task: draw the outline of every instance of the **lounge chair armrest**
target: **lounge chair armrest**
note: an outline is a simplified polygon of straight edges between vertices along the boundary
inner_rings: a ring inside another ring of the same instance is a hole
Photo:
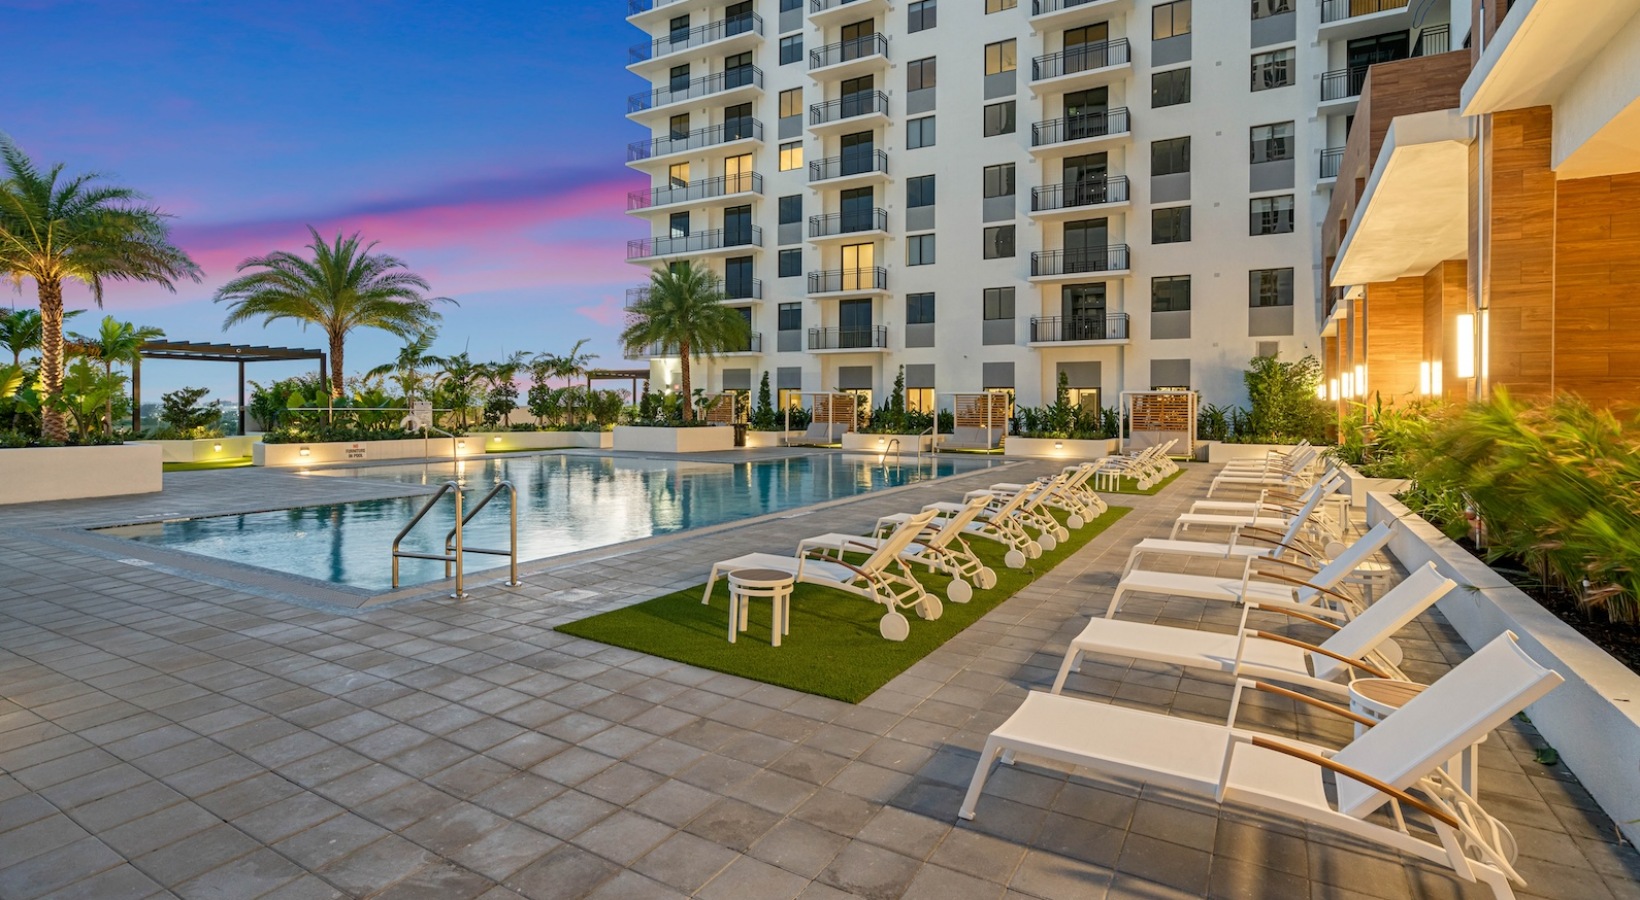
[[[1313,707],[1328,712],[1369,728],[1377,724],[1377,720],[1353,711],[1345,707],[1332,703],[1295,691],[1259,681],[1254,681],[1251,685],[1254,689],[1278,695]]]
[[[1282,635],[1259,631],[1253,631],[1250,636],[1285,644],[1309,651],[1362,670],[1377,678],[1392,679],[1391,675],[1375,667],[1355,659],[1349,658],[1320,646]]]
[[[1463,827],[1454,816],[1406,792],[1368,774],[1320,755],[1263,736],[1252,736],[1249,741],[1253,746],[1295,757],[1366,785],[1420,811],[1453,829],[1462,831]]]
[[[1251,568],[1256,569],[1260,568],[1265,564],[1271,564],[1285,566],[1290,568],[1297,569],[1307,572],[1313,575],[1320,573],[1320,569],[1289,561],[1276,558],[1254,560]]]
[[[1296,610],[1272,606],[1262,606],[1255,602],[1248,605],[1259,610],[1286,615],[1321,626],[1333,631],[1341,630],[1342,626],[1313,615]]]
[[[864,578],[870,577],[866,571],[859,567],[840,559],[828,556],[821,552],[810,550],[803,556],[810,558],[841,566]]]
[[[1269,572],[1259,574],[1260,578],[1286,583],[1301,587],[1309,588],[1332,597],[1352,606],[1356,604],[1355,599],[1335,590],[1315,584],[1311,582],[1278,573]]]

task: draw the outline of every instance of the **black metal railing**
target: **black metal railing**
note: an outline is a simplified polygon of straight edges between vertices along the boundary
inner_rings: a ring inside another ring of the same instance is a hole
[[[630,192],[628,198],[628,210],[636,210],[677,203],[695,202],[750,192],[759,194],[763,193],[763,176],[754,172],[699,180],[680,185],[674,185]]]
[[[748,334],[745,340],[727,346],[721,351],[727,353],[762,353],[762,337],[760,333],[753,332]]]
[[[808,294],[842,293],[854,291],[884,291],[888,289],[888,277],[886,268],[882,267],[815,271],[808,273]]]
[[[634,113],[682,101],[704,97],[747,86],[763,87],[763,73],[757,66],[745,65],[693,79],[686,83],[634,94],[629,97],[628,112]]]
[[[1129,42],[1125,39],[1117,39],[1090,44],[1079,45],[1059,52],[1034,58],[1032,65],[1032,80],[1043,80],[1107,67],[1127,64],[1130,60]]]
[[[808,329],[808,350],[859,349],[887,349],[887,326],[869,326],[861,328],[827,327]]]
[[[1129,248],[1127,244],[1064,250],[1040,251],[1031,253],[1031,276],[1052,276],[1126,270],[1129,266]]]
[[[886,211],[880,208],[865,210],[811,216],[808,221],[808,235],[810,239],[822,238],[863,232],[887,230],[887,218]]]
[[[763,288],[761,279],[738,279],[726,280],[720,285],[726,300],[761,300],[763,296]]]
[[[1098,0],[1033,0],[1031,16],[1037,16],[1062,10],[1074,8]]]
[[[1032,146],[1042,146],[1095,137],[1100,137],[1125,133],[1130,130],[1129,109],[1121,107],[1102,111],[1090,112],[1034,123],[1032,127]]]
[[[1342,159],[1345,152],[1345,147],[1323,149],[1320,153],[1319,177],[1323,179],[1335,178],[1339,175]]]
[[[656,237],[632,240],[627,243],[627,256],[629,260],[694,252],[704,252],[733,247],[762,245],[762,228],[755,226],[741,228],[721,229],[693,233],[687,235]]]
[[[623,358],[631,360],[636,360],[667,356],[679,356],[677,345],[667,345],[657,342],[635,348],[623,347]]]
[[[1249,212],[1249,235],[1255,236],[1292,233],[1294,229],[1294,209],[1274,209],[1266,211]]]
[[[1091,315],[1031,317],[1031,342],[1036,343],[1080,341],[1125,340],[1129,338],[1127,313],[1108,313],[1103,315]]]
[[[855,2],[855,0],[812,0],[809,4],[809,11],[810,15],[818,14]]]
[[[881,91],[871,91],[848,95],[836,100],[813,104],[809,108],[810,126],[819,126],[867,115],[888,113],[888,101],[885,93]]]
[[[1050,211],[1110,203],[1125,202],[1129,199],[1127,176],[1108,176],[1101,179],[1040,186],[1031,189],[1032,212]]]
[[[875,173],[888,174],[888,157],[884,150],[876,150],[870,153],[859,153],[827,158],[810,163],[809,181],[812,183],[856,175]]]
[[[873,34],[834,43],[810,51],[809,69],[813,70],[855,60],[876,56],[888,57],[888,43],[886,37],[879,33]]]
[[[1416,57],[1423,57],[1437,55],[1450,52],[1451,46],[1450,25],[1438,25],[1425,28],[1420,32],[1412,55]]]
[[[1385,11],[1407,8],[1410,0],[1321,0],[1321,22],[1326,24]]]
[[[1362,89],[1370,66],[1363,65],[1323,73],[1321,81],[1321,100],[1325,102],[1345,99],[1358,96]]]
[[[699,129],[683,134],[672,134],[651,140],[631,142],[628,146],[628,162],[638,161],[672,153],[690,151],[741,140],[750,139],[762,142],[763,138],[763,124],[756,119],[742,118],[717,126]]]
[[[633,45],[629,50],[629,62],[635,64],[677,52],[702,46],[743,34],[752,33],[762,35],[764,31],[762,18],[755,13],[744,13],[684,31],[674,31],[652,41]]]

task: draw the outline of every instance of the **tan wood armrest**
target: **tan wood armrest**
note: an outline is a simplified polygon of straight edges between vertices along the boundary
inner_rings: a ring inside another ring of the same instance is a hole
[[[1341,626],[1333,622],[1295,610],[1275,607],[1266,607],[1260,606],[1252,604],[1263,611],[1278,613],[1303,620],[1336,631],[1341,630]]]
[[[1455,817],[1377,778],[1328,758],[1265,737],[1255,736],[1250,739],[1253,746],[1295,757],[1366,785],[1424,813],[1434,819],[1456,830],[1462,830],[1462,826]]]
[[[1284,566],[1301,570],[1309,573],[1313,575],[1320,573],[1320,569],[1289,561],[1276,558],[1270,558],[1255,560],[1253,568],[1257,569],[1261,567],[1265,564],[1272,564]]]
[[[1373,719],[1342,706],[1324,701],[1299,692],[1262,682],[1255,681],[1252,685],[1255,689],[1271,693],[1291,699],[1334,714],[1370,728],[1378,723]]]
[[[1298,586],[1310,588],[1339,600],[1353,605],[1356,601],[1347,595],[1335,590],[1317,585],[1307,581],[1278,573],[1260,573],[1261,578],[1292,584]]]
[[[1321,655],[1362,670],[1378,678],[1389,679],[1393,676],[1359,660],[1349,658],[1319,646],[1290,637],[1261,631],[1252,631],[1251,636],[1292,646]]]
[[[810,550],[806,555],[807,557],[834,564],[840,565],[853,572],[860,577],[869,579],[870,575],[863,569],[841,559],[825,555],[823,551]]]

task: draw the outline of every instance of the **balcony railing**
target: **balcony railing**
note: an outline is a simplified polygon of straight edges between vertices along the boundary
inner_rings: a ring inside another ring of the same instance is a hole
[[[855,60],[876,56],[880,56],[886,59],[888,54],[888,41],[880,32],[865,36],[834,43],[810,51],[809,69],[814,70]]]
[[[888,113],[888,99],[882,91],[872,91],[848,95],[839,99],[811,105],[809,109],[809,123],[811,127],[824,125],[866,115]]]
[[[1032,189],[1031,196],[1032,212],[1050,211],[1110,203],[1125,202],[1129,199],[1128,190],[1128,180],[1126,176],[1109,176],[1103,179],[1040,186]]]
[[[658,9],[679,1],[680,0],[628,0],[628,16],[634,16],[654,9]]]
[[[1420,32],[1412,55],[1416,57],[1421,57],[1437,55],[1449,52],[1451,48],[1450,25],[1438,25],[1425,28]]]
[[[764,297],[761,279],[734,279],[721,282],[720,287],[726,300],[760,300]],[[630,309],[646,300],[650,292],[650,286],[644,285],[626,289],[624,308]]]
[[[1345,152],[1345,147],[1323,149],[1320,154],[1319,178],[1324,179],[1333,179],[1339,175],[1342,160]]]
[[[1129,266],[1129,247],[1124,244],[1089,248],[1032,252],[1031,258],[1031,276],[1053,276],[1126,270]]]
[[[854,291],[886,291],[888,287],[888,278],[886,268],[882,267],[817,271],[808,273],[808,294],[844,293]]]
[[[1043,80],[1107,67],[1127,64],[1130,60],[1129,42],[1125,39],[1117,39],[1091,44],[1080,45],[1060,52],[1034,58],[1032,66],[1032,81]]]
[[[760,333],[753,332],[749,334],[745,340],[725,347],[722,352],[729,353],[762,353],[762,337]]]
[[[855,0],[810,0],[809,7],[809,11],[810,15],[818,14],[855,2]]]
[[[862,232],[887,231],[887,212],[879,207],[868,210],[810,216],[808,226],[808,235],[810,239],[825,238]]]
[[[658,237],[630,240],[627,246],[627,259],[631,260],[696,252],[705,252],[741,246],[762,246],[762,228],[754,226],[730,229],[720,229],[676,236]]]
[[[1094,2],[1098,0],[1033,0],[1031,16],[1037,16],[1072,8]]]
[[[685,83],[633,94],[629,98],[628,113],[635,113],[681,101],[700,98],[747,86],[763,87],[763,72],[755,66],[745,65],[697,78]]]
[[[631,360],[637,360],[668,356],[679,356],[677,345],[667,345],[657,342],[636,348],[623,348],[623,358]]]
[[[629,192],[628,211],[679,203],[701,201],[744,193],[763,193],[763,176],[754,172],[700,180],[683,184]]]
[[[1359,96],[1364,84],[1370,66],[1356,66],[1324,73],[1321,80],[1321,102],[1341,100]]]
[[[1405,9],[1409,4],[1409,0],[1321,0],[1321,22],[1327,24],[1348,19],[1396,9]]]
[[[673,153],[696,150],[730,142],[748,139],[763,141],[763,127],[760,121],[749,118],[742,118],[717,126],[699,129],[683,134],[672,134],[650,140],[633,142],[628,145],[628,161],[633,162]]]
[[[862,328],[829,327],[808,329],[808,350],[863,349],[887,349],[887,326],[871,326]]]
[[[1040,317],[1031,317],[1031,343],[1082,341],[1125,340],[1129,338],[1127,313],[1109,313],[1102,315],[1091,315]]]
[[[868,154],[858,153],[819,160],[810,163],[809,181],[812,183],[856,175],[875,173],[888,174],[888,157],[884,150],[877,150]]]
[[[726,38],[748,33],[762,35],[764,31],[762,18],[754,13],[744,13],[686,30],[668,32],[666,36],[632,46],[629,51],[630,63],[636,64],[665,55],[717,42]]]
[[[1042,146],[1083,139],[1124,133],[1130,131],[1128,108],[1115,108],[1103,111],[1085,113],[1034,123],[1032,127],[1032,146]]]

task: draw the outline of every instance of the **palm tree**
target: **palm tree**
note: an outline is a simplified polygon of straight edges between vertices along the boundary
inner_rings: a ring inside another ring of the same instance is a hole
[[[637,353],[649,344],[659,344],[664,352],[675,348],[681,359],[680,370],[682,397],[691,398],[691,357],[696,354],[708,358],[744,345],[748,339],[748,325],[739,311],[723,304],[725,298],[719,279],[714,273],[685,261],[672,267],[657,267],[652,274],[648,295],[630,309],[630,320],[620,337],[626,351]],[[682,407],[685,422],[693,419],[693,411],[686,399]]]
[[[78,280],[89,286],[94,301],[101,307],[106,283],[113,281],[149,282],[174,291],[177,278],[200,280],[201,271],[185,252],[170,243],[166,216],[156,208],[143,205],[144,196],[129,188],[98,184],[100,176],[90,173],[62,179],[63,164],[42,172],[11,140],[0,135],[0,159],[5,167],[0,186],[0,271],[19,284],[25,277],[36,282],[41,318],[41,381],[45,395],[42,407],[42,433],[52,441],[65,441],[69,434],[60,401],[64,374],[63,289],[65,281]]]
[[[377,366],[366,373],[368,377],[386,376],[400,388],[407,406],[420,394],[424,383],[428,380],[420,370],[438,363],[438,357],[427,353],[436,335],[436,331],[428,330],[416,336],[399,349],[393,361]]]
[[[131,364],[137,359],[141,347],[147,342],[164,337],[164,330],[149,326],[137,326],[128,322],[121,322],[110,316],[105,316],[96,336],[73,335],[76,352],[101,363],[106,377],[111,383],[114,365],[118,363]],[[105,396],[105,412],[104,433],[112,436],[113,408],[113,394],[108,392]]]
[[[432,307],[435,302],[454,302],[448,298],[423,296],[430,286],[424,278],[408,270],[404,261],[394,256],[372,253],[376,243],[362,244],[358,232],[344,239],[340,233],[330,245],[310,225],[312,259],[281,251],[244,260],[235,271],[257,270],[233,279],[217,291],[214,301],[230,303],[224,327],[259,318],[266,323],[286,318],[322,328],[327,334],[331,369],[329,389],[332,398],[342,396],[345,336],[356,328],[377,328],[407,340],[428,331],[442,316]]]

